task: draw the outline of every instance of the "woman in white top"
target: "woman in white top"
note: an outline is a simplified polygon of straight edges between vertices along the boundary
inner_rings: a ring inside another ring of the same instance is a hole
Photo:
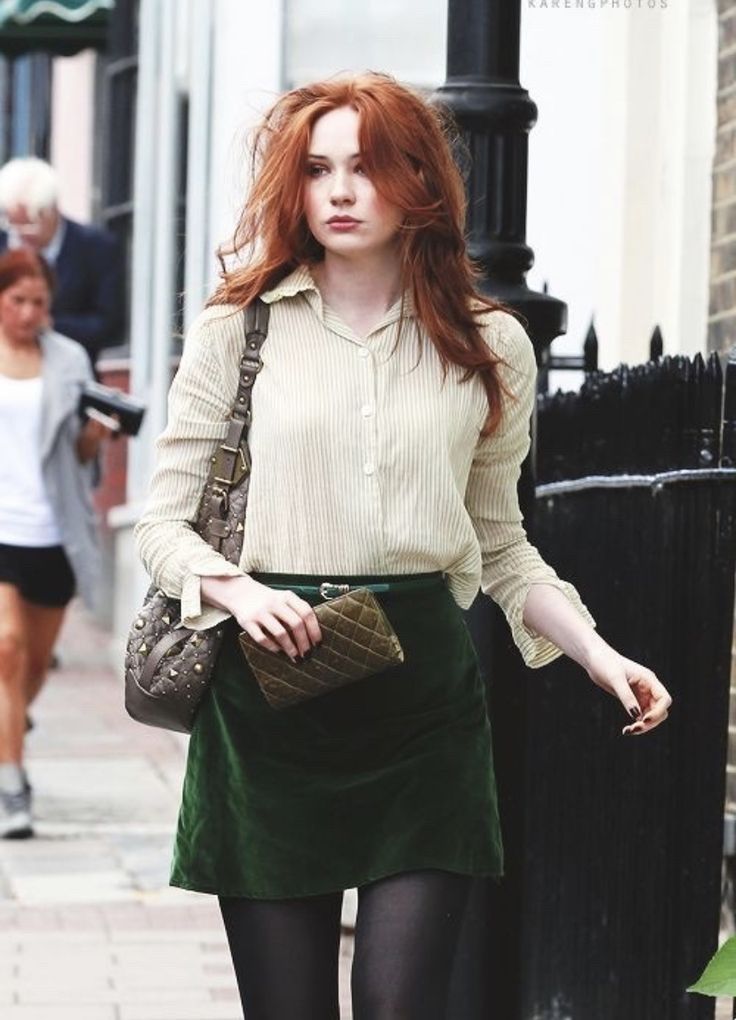
[[[94,603],[98,555],[92,498],[91,462],[107,429],[89,419],[83,426],[76,411],[83,382],[93,378],[87,354],[79,344],[50,330],[49,312],[54,277],[44,260],[33,252],[17,248],[0,255],[0,430],[4,441],[0,461],[0,837],[21,838],[32,835],[31,793],[22,761],[28,707],[41,690],[67,605],[77,590],[89,605]]]
[[[488,718],[478,663],[462,613],[481,589],[501,604],[525,661],[535,668],[566,652],[635,719],[623,733],[646,733],[665,719],[671,698],[652,671],[622,656],[601,639],[574,586],[559,578],[525,537],[515,489],[527,448],[536,372],[532,343],[513,314],[478,293],[464,243],[464,190],[436,109],[386,75],[368,74],[294,89],[274,105],[257,137],[258,168],[232,247],[244,260],[224,271],[219,290],[190,330],[170,398],[169,424],[161,437],[148,507],[136,530],[137,545],[156,585],[181,601],[184,624],[199,630],[228,620],[212,687],[198,714],[191,738],[171,876],[173,885],[218,894],[247,1020],[334,1020],[338,1017],[337,970],[342,892],[353,885],[359,896],[352,981],[354,1020],[438,1020],[443,1017],[453,953],[472,875],[503,876],[503,858]],[[278,713],[267,705],[237,645],[240,629],[273,652],[306,657],[321,638],[314,607],[323,583],[372,586],[398,634],[406,655],[403,665]],[[192,531],[211,456],[224,436],[243,354],[242,308],[258,296],[270,305],[270,324],[253,393],[249,443],[253,460],[240,563],[231,564]]]

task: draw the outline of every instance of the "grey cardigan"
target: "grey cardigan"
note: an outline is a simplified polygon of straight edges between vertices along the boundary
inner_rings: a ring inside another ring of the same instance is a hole
[[[77,411],[82,385],[93,377],[88,355],[80,343],[48,329],[40,335],[42,358],[42,379],[41,468],[46,489],[61,535],[62,544],[74,572],[78,593],[89,608],[93,608],[97,602],[100,571],[100,558],[96,516],[92,500],[93,461],[81,465],[76,454],[76,440],[82,424]]]

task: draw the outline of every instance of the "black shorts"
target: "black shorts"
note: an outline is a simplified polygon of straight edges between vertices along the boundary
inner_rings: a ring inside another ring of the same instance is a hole
[[[0,543],[0,583],[9,583],[18,588],[22,597],[32,603],[51,608],[61,608],[66,606],[75,594],[76,584],[72,568],[62,546],[29,547],[4,544]]]

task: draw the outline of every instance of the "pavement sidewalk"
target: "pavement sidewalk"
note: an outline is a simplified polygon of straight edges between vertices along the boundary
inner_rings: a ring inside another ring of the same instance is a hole
[[[177,735],[135,724],[124,712],[121,682],[107,663],[107,637],[75,601],[67,617],[58,648],[61,661],[32,710],[35,726],[28,739],[27,769],[34,791],[35,839],[22,841],[0,841],[0,1019],[5,1020],[243,1020],[216,899],[168,887],[168,867],[184,764],[185,744]],[[350,1017],[347,995],[349,944],[344,944],[341,973],[344,1020]]]

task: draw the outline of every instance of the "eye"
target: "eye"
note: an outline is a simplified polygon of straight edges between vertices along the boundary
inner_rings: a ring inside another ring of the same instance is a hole
[[[366,175],[366,171],[364,167],[360,164],[356,164],[354,168],[355,172],[360,174],[362,175]]]
[[[318,164],[309,164],[307,168],[307,172],[308,176],[315,177],[321,176],[323,172],[327,172],[327,168],[325,166]]]

